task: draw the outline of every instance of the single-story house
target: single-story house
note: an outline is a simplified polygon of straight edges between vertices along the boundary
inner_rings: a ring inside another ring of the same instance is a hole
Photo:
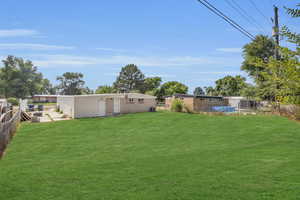
[[[235,96],[231,97],[224,97],[228,102],[229,106],[231,106],[238,110],[243,109],[255,109],[259,106],[259,102],[258,102],[254,100],[250,100],[245,97]]]
[[[197,112],[210,112],[214,110],[212,108],[216,106],[227,106],[228,104],[226,100],[222,97],[216,96],[207,96],[203,95],[199,96],[190,95],[182,94],[176,94],[174,95],[165,99],[165,104],[166,108],[170,109],[172,104],[172,102],[174,99],[178,99],[182,100],[185,105],[186,106],[190,109]]]
[[[69,116],[73,118],[98,117],[105,116],[111,116],[117,114],[121,114],[143,112],[148,112],[156,106],[156,97],[148,95],[135,93],[126,93],[122,94],[100,94],[86,95],[64,96],[57,96],[57,105],[60,111]]]
[[[32,98],[33,102],[38,103],[56,103],[57,101],[57,96],[59,95],[34,95]]]

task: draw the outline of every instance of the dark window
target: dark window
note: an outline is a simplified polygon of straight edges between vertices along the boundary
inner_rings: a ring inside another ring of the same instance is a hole
[[[134,103],[134,99],[132,98],[130,98],[128,99],[129,103]]]
[[[142,98],[138,99],[138,102],[142,104],[143,102],[144,104],[144,99],[140,99]]]

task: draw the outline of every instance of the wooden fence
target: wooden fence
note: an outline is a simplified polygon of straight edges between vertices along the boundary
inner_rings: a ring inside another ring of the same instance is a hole
[[[278,110],[280,115],[285,116],[287,116],[294,119],[299,120],[300,120],[300,106],[296,105],[281,105],[277,108]]]
[[[12,110],[8,111],[0,116],[0,160],[3,155],[7,146],[16,132],[19,124],[20,122],[21,114],[21,110],[20,108],[15,112]]]

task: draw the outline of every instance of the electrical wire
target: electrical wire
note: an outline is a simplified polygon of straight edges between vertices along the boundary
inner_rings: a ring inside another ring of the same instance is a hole
[[[271,22],[268,20],[270,20],[259,8],[253,0],[249,0],[252,5],[262,17],[264,17],[268,22],[269,23]]]
[[[263,34],[264,30],[263,31],[264,27],[262,27],[258,22],[257,24],[256,20],[249,15],[248,15],[246,11],[241,7],[233,0],[229,1],[231,0],[225,0],[228,5],[233,9],[242,17],[251,24],[257,27],[259,31],[260,30]]]
[[[198,2],[205,6],[208,9],[220,17],[240,32],[247,37],[252,40],[256,39],[255,38],[251,33],[244,29],[241,25],[237,24],[234,20],[231,19],[218,9],[206,0],[198,0]]]

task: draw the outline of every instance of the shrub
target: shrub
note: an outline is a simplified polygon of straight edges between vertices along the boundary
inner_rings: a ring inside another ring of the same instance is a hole
[[[13,105],[14,106],[15,106],[19,105],[19,101],[15,98],[11,97],[12,98],[8,98],[7,101],[9,103]]]
[[[58,112],[60,112],[60,107],[58,106],[57,105],[55,111]]]
[[[184,104],[184,111],[188,113],[193,114],[194,112],[190,107]]]
[[[183,110],[184,104],[181,100],[177,99],[175,99],[172,101],[171,110],[171,111],[176,112],[182,112]]]

